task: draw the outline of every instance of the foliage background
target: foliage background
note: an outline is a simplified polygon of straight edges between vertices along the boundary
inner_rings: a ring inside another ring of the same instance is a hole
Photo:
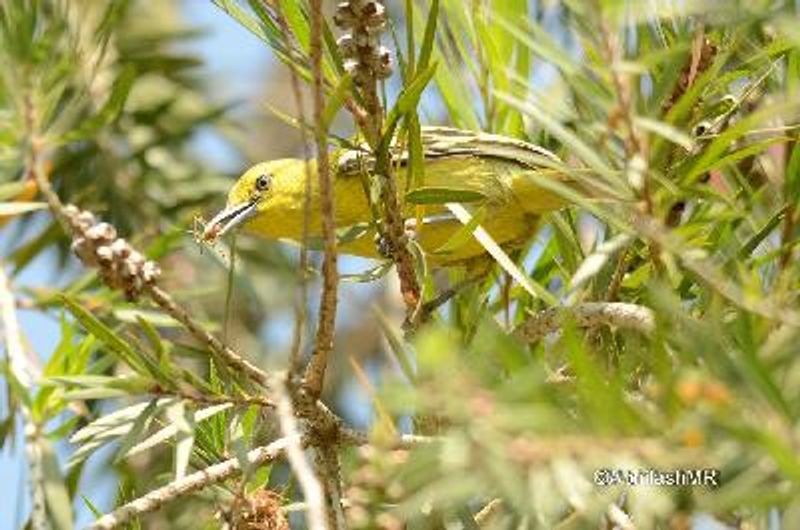
[[[567,305],[616,299],[654,309],[656,329],[647,337],[629,331],[579,327],[567,319],[559,336],[524,346],[507,338],[509,329],[549,304],[512,285],[499,269],[483,284],[460,294],[410,346],[399,339],[402,311],[392,275],[378,282],[342,284],[335,356],[324,398],[353,425],[373,431],[372,450],[341,449],[353,524],[390,526],[397,517],[424,528],[461,521],[497,497],[505,502],[497,526],[596,528],[611,504],[617,503],[641,527],[685,528],[696,514],[711,514],[732,527],[793,528],[800,525],[798,505],[797,287],[796,251],[800,164],[797,130],[800,72],[799,5],[779,2],[472,2],[442,1],[432,58],[439,65],[418,110],[424,123],[445,123],[526,138],[558,152],[579,179],[598,179],[624,200],[586,202],[548,217],[536,242],[516,259],[527,275]],[[216,332],[268,368],[284,367],[291,341],[297,250],[240,236],[235,271],[229,275],[221,258],[191,240],[192,219],[221,205],[231,177],[251,161],[303,154],[299,133],[276,115],[295,115],[287,70],[270,50],[281,46],[258,15],[257,3],[201,2],[49,2],[4,1],[3,6],[0,156],[3,202],[37,199],[24,190],[31,135],[27,105],[34,107],[48,152],[47,172],[61,198],[92,210],[163,266],[165,286]],[[152,308],[128,303],[70,257],[68,242],[47,212],[35,211],[2,219],[2,263],[16,294],[34,373],[44,369],[43,378],[27,384],[6,356],[2,408],[5,467],[23,469],[24,406],[46,435],[36,442],[50,449],[44,489],[53,526],[69,528],[172,479],[189,438],[192,470],[274,439],[279,430],[268,413],[240,404],[131,459],[118,456],[180,414],[209,406],[197,397],[237,391],[218,381],[206,358],[169,318]],[[155,398],[153,374],[136,373],[119,361],[95,331],[65,306],[64,293],[145,356],[159,354],[205,380],[205,385],[181,372],[179,385],[162,392],[182,399],[149,411],[153,424],[125,420],[129,434],[92,435],[80,445],[66,441],[76,429],[117,409]],[[720,468],[724,484],[719,489],[598,488],[591,483],[595,468],[698,467]],[[213,512],[235,510],[238,481],[178,501],[144,520],[143,527],[196,528],[200,517],[214,528]],[[419,428],[443,434],[443,443],[414,449],[411,457],[385,449],[389,423],[408,430],[414,417]],[[407,6],[414,4],[415,53],[419,54],[431,2],[391,5],[391,29],[406,61]],[[284,465],[248,474],[242,486],[249,494],[265,483],[294,496]],[[15,488],[11,525],[22,526],[29,509],[24,473],[1,486]],[[384,88],[389,105],[414,78],[404,62]],[[209,46],[236,50],[222,60],[234,70],[208,71]],[[115,442],[82,465],[64,467],[99,440]],[[197,29],[206,23],[229,29],[212,45]],[[423,278],[429,290],[459,280],[454,272]],[[372,264],[351,258],[341,262],[342,273],[364,272]],[[354,129],[343,111],[330,130],[345,137]],[[319,286],[311,281],[307,313],[315,316]],[[401,368],[405,356],[414,356],[414,376]],[[56,341],[39,330],[56,329]]]

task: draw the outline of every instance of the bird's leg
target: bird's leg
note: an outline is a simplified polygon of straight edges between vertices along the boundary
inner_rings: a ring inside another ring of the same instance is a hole
[[[375,237],[378,253],[386,259],[393,259],[397,249],[393,248],[390,240],[382,229]],[[417,226],[417,222],[415,218],[409,218],[404,221],[404,235],[400,242],[401,244],[405,244],[410,240],[416,240],[418,235]]]

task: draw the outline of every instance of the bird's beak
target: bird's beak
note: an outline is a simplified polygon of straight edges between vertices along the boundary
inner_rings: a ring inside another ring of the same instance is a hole
[[[217,214],[206,226],[203,232],[203,240],[211,242],[215,241],[232,229],[244,223],[256,214],[258,201],[257,199],[253,199],[246,202],[228,206]]]

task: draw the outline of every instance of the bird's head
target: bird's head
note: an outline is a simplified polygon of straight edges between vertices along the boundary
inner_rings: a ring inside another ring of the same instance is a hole
[[[211,219],[204,229],[203,240],[213,242],[234,228],[246,226],[254,219],[263,215],[269,218],[269,212],[287,199],[286,195],[292,195],[291,190],[299,187],[300,181],[304,176],[303,162],[292,159],[286,159],[260,163],[249,168],[237,181],[229,192],[226,207]]]

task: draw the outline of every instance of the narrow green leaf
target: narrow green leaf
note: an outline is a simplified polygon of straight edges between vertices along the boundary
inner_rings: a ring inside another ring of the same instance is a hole
[[[155,447],[175,437],[178,433],[178,427],[174,424],[170,423],[130,449],[126,455],[130,457]],[[214,417],[234,406],[230,402],[217,405],[210,406],[195,412],[190,424],[195,425]]]
[[[344,274],[340,275],[340,279],[342,282],[353,283],[370,283],[378,280],[384,277],[391,269],[394,263],[390,261],[385,261],[372,268],[360,273],[348,274]]]
[[[421,69],[415,78],[401,93],[396,103],[395,107],[397,110],[398,114],[404,114],[415,108],[419,100],[422,93],[435,73],[438,65],[434,63]]]
[[[140,323],[145,322],[151,326],[156,326],[162,328],[172,328],[181,327],[180,323],[170,316],[160,311],[132,308],[119,308],[112,311],[113,316],[119,321],[129,323]]]
[[[322,128],[327,131],[339,111],[343,105],[346,99],[351,94],[352,78],[348,75],[344,75],[340,80],[333,92],[328,95],[326,105],[323,111],[321,123]]]
[[[406,181],[406,191],[411,188],[420,188],[424,186],[425,175],[424,156],[421,133],[421,125],[415,108],[407,114],[408,150],[409,155],[408,173]]]
[[[414,382],[416,378],[415,375],[414,364],[412,361],[412,352],[408,350],[399,332],[394,326],[388,317],[387,317],[376,304],[373,309],[383,334],[398,365],[409,382]]]
[[[385,158],[389,156],[389,147],[392,141],[395,129],[400,118],[415,109],[421,95],[436,71],[437,64],[435,63],[424,69],[419,72],[415,79],[402,91],[387,118],[380,144],[377,150],[377,167],[384,167]]]
[[[481,201],[486,199],[486,195],[476,190],[439,187],[432,187],[424,187],[412,190],[405,195],[406,201],[412,204],[421,205],[429,205],[444,204],[449,202],[466,203]]]
[[[428,14],[428,18],[424,33],[422,44],[420,49],[417,70],[425,70],[428,66],[433,50],[439,12],[439,0],[432,0]]]
[[[310,26],[309,22],[301,10],[300,3],[296,0],[279,0],[281,9],[287,20],[287,23],[294,35],[297,39],[303,51],[308,53],[310,49]]]
[[[103,512],[96,507],[91,501],[90,499],[83,494],[80,494],[81,498],[85,504],[96,518],[102,517]]]
[[[672,125],[664,122],[641,116],[634,117],[635,124],[642,129],[658,135],[684,148],[685,150],[690,151],[694,148],[694,142],[690,136]]]
[[[478,224],[473,231],[473,236],[486,250],[489,255],[516,281],[534,298],[539,298],[549,305],[557,305],[558,301],[552,294],[525,274],[482,226]],[[447,203],[446,207],[462,224],[468,225],[473,217],[461,203]]]
[[[404,80],[412,79],[414,75],[416,63],[415,34],[414,36],[414,0],[406,0],[405,3],[406,39],[406,48],[407,58],[406,69],[404,75]]]
[[[49,521],[52,526],[53,530],[71,530],[73,526],[73,517],[72,504],[65,478],[62,474],[58,460],[52,446],[45,438],[39,437],[36,441],[42,460],[44,479],[43,487],[49,516]]]
[[[157,399],[153,399],[148,404],[146,408],[136,418],[131,428],[118,443],[120,445],[115,458],[115,462],[120,463],[130,450],[139,440],[144,432],[146,432],[155,416],[160,410]]]
[[[179,480],[185,477],[188,468],[193,446],[195,438],[194,433],[194,416],[182,400],[167,408],[166,415],[171,425],[175,427],[175,445],[174,458],[175,480]]]
[[[772,215],[766,223],[742,245],[736,255],[740,259],[744,259],[750,257],[752,253],[772,232],[784,218],[789,206],[785,205]]]
[[[443,254],[447,254],[456,250],[461,247],[473,238],[473,233],[477,226],[483,223],[487,212],[486,208],[480,207],[474,214],[471,220],[467,224],[463,225],[452,235],[448,239],[443,245],[433,251],[432,254],[436,255]]]
[[[0,202],[0,217],[11,217],[48,208],[47,203],[41,202]]]
[[[796,204],[800,203],[800,139],[795,141],[785,172],[785,197],[788,202]]]
[[[86,330],[95,336],[102,342],[108,346],[112,352],[116,353],[122,361],[141,373],[147,372],[145,364],[140,360],[139,356],[130,345],[126,341],[110,328],[104,324],[91,313],[69,297],[65,296],[59,297],[67,308]]]
[[[63,142],[69,142],[91,138],[102,128],[110,124],[115,121],[122,111],[131,88],[136,78],[136,69],[129,65],[125,67],[117,78],[112,88],[109,98],[100,110],[73,130],[64,135]]]

